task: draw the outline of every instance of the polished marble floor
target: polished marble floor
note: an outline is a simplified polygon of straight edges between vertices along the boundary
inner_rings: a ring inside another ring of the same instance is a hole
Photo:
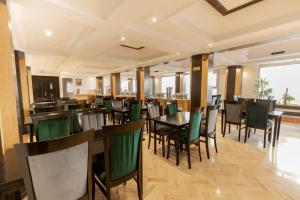
[[[144,134],[145,140],[143,144],[144,180],[144,199],[149,200],[162,200],[166,199],[179,200],[209,200],[213,199],[244,200],[286,200],[291,199],[296,200],[300,200],[300,125],[282,123],[281,136],[276,148],[272,148],[269,144],[266,149],[262,149],[263,135],[259,130],[255,135],[251,135],[250,139],[247,144],[237,141],[237,130],[233,126],[231,134],[227,134],[225,138],[221,137],[220,132],[220,128],[218,125],[218,143],[219,153],[215,154],[212,142],[211,145],[211,159],[207,160],[204,145],[201,148],[203,161],[200,163],[198,155],[197,148],[192,148],[192,169],[188,170],[186,152],[181,152],[180,157],[180,166],[175,166],[175,150],[171,147],[171,154],[169,159],[163,158],[160,148],[157,155],[153,155],[153,142],[149,150],[147,149],[148,135]],[[137,199],[137,191],[135,181],[129,181],[125,186],[123,185],[113,188],[112,193],[112,199],[126,199],[130,200]],[[96,186],[96,199],[99,200],[105,199],[100,191]]]

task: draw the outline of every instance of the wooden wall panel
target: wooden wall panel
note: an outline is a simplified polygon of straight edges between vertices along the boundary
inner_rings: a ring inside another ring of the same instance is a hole
[[[176,72],[175,79],[175,93],[183,93],[183,72]]]
[[[144,87],[145,89],[144,82],[144,68],[140,67],[137,70],[137,77],[136,75],[137,81],[137,99],[142,101],[144,104]]]
[[[31,68],[27,66],[27,77],[28,89],[29,97],[29,101],[30,105],[32,103],[34,103],[33,92],[32,79]]]
[[[18,126],[17,111],[16,105],[14,72],[14,65],[12,41],[11,36],[11,32],[9,31],[8,24],[9,19],[8,16],[8,12],[6,4],[1,0],[0,3],[0,69],[0,81],[1,79],[0,88],[0,121],[1,143],[0,143],[2,150],[1,160],[4,164],[4,166],[1,166],[1,176],[5,178],[6,181],[12,180],[20,176],[19,168],[17,166],[19,165],[16,159],[15,153],[13,149],[13,145],[20,142]]]
[[[226,93],[226,99],[229,100],[233,100],[233,96],[238,96],[240,95],[241,87],[241,66],[239,65],[237,66],[229,66],[227,70],[227,76]]]

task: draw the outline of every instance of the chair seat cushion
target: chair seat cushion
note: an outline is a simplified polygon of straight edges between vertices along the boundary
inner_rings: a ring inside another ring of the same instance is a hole
[[[272,128],[273,126],[273,121],[269,119],[267,122],[267,126],[268,128]]]
[[[98,178],[101,182],[105,183],[105,166],[104,157],[104,153],[99,153],[101,154],[96,155],[96,160],[93,164],[92,168],[94,173]]]

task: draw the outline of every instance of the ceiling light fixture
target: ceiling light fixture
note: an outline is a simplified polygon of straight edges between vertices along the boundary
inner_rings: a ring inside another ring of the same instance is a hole
[[[10,21],[8,24],[8,28],[11,30],[12,29],[12,25]]]
[[[176,52],[177,55],[180,55],[180,52]]]
[[[207,45],[210,47],[212,47],[212,44],[210,43]]]
[[[152,22],[155,22],[153,23],[157,22],[157,18],[156,17],[152,17]]]
[[[52,36],[52,31],[50,30],[46,30],[45,33],[45,35],[49,37]]]
[[[125,41],[126,39],[123,35],[121,38],[121,41]]]
[[[229,53],[227,52],[229,51],[225,51],[225,54]]]

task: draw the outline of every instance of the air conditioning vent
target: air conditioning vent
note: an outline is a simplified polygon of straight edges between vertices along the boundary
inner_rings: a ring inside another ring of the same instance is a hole
[[[271,55],[273,55],[284,54],[286,52],[284,51],[278,51],[276,52],[272,52]]]

